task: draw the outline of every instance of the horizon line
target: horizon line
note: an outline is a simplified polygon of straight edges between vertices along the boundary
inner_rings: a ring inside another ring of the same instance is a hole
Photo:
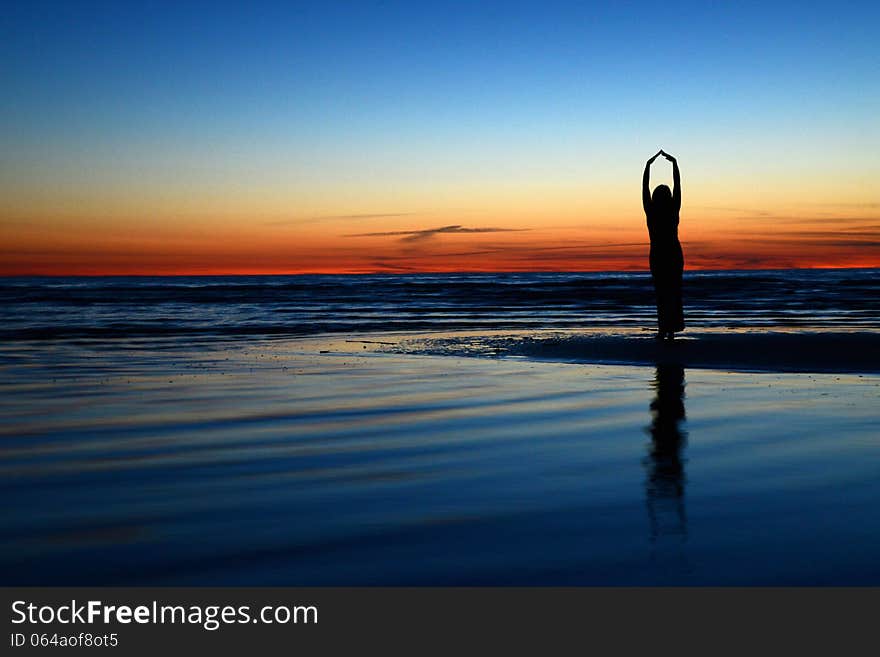
[[[584,270],[563,269],[557,270],[544,269],[522,270],[429,270],[395,271],[380,270],[366,271],[343,271],[335,272],[321,271],[238,273],[234,272],[218,273],[87,273],[80,274],[68,273],[0,274],[0,279],[13,278],[81,278],[192,277],[207,277],[246,276],[253,277],[286,276],[356,276],[385,275],[404,276],[408,275],[443,274],[455,275],[488,274],[593,274],[603,273],[624,274],[650,274],[650,269],[606,269]],[[702,272],[738,272],[838,270],[863,270],[880,269],[880,265],[870,266],[834,266],[816,265],[814,266],[786,267],[693,268],[685,268],[685,273]]]

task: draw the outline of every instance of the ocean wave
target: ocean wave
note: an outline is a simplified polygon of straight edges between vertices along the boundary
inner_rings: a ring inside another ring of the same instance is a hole
[[[588,328],[610,326],[652,326],[654,322],[653,287],[648,273],[557,273],[146,277],[0,278],[0,338],[7,340],[189,336],[290,336],[326,333],[474,329]],[[756,327],[781,326],[880,329],[880,269],[687,272],[685,276],[685,304],[688,327]]]

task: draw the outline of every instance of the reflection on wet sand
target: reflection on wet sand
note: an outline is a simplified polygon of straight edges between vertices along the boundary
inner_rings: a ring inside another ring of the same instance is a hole
[[[682,456],[688,435],[680,426],[685,417],[685,387],[684,368],[677,364],[658,364],[653,385],[655,396],[650,405],[652,420],[649,430],[651,438],[648,456],[645,460],[646,478],[646,503],[649,517],[651,545],[656,549],[662,544],[682,545],[687,537],[687,521],[685,507],[685,461]]]
[[[184,346],[33,343],[27,348],[0,343],[0,488],[5,500],[0,566],[5,585],[94,585],[439,586],[874,585],[880,583],[880,476],[877,434],[880,376],[751,373],[664,367],[594,366],[494,358],[431,358],[370,352],[370,345],[331,338]],[[681,356],[677,339],[663,351],[667,361]]]

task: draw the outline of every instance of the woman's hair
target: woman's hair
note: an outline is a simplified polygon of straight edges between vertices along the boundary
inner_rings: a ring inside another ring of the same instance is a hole
[[[653,205],[657,207],[666,207],[670,205],[672,201],[672,193],[669,187],[664,184],[660,184],[654,190],[651,199]]]

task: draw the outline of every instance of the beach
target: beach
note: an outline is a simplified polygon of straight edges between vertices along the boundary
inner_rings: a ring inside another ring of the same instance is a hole
[[[799,649],[876,643],[870,596],[880,585],[880,82],[880,1],[816,7],[802,3],[480,2],[257,2],[244,3],[7,3],[3,13],[3,147],[0,157],[0,587],[6,590],[10,648],[112,648],[118,654],[414,653],[426,640],[435,653],[556,653],[560,645],[605,654],[684,653],[721,642],[730,652],[800,653]]]
[[[0,481],[4,494],[0,570],[6,585],[880,585],[880,538],[880,374],[876,331],[857,325],[845,331],[693,329],[673,345],[658,345],[640,330],[372,331],[246,339],[188,338],[63,339],[6,341],[0,348]]]

